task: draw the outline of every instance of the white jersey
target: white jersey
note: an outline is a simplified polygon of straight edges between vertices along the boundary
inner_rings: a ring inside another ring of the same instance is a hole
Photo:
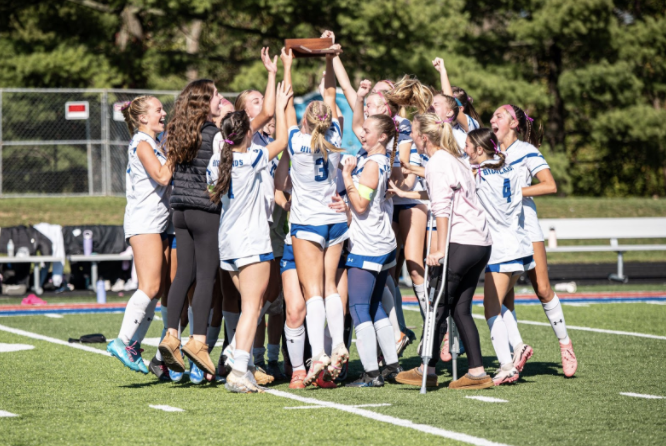
[[[231,173],[231,180],[228,192],[222,196],[222,208],[218,233],[220,260],[228,260],[263,254],[272,252],[268,219],[264,198],[261,187],[261,171],[266,169],[268,162],[268,154],[267,149],[252,145],[245,153],[234,152]],[[215,154],[210,160],[207,171],[207,184],[214,187],[218,180],[218,172],[220,160],[220,154]]]
[[[527,142],[517,140],[506,149],[506,163],[510,165],[519,172],[523,181],[521,187],[526,187],[531,186],[533,177],[542,170],[549,169],[549,165],[539,150],[531,144]],[[532,197],[523,197],[522,201],[525,210],[526,226],[531,238],[532,242],[539,242],[545,240],[538,221],[536,205]]]
[[[416,166],[423,166],[422,161],[421,155],[419,154],[415,144],[412,144],[410,152],[409,164]],[[420,204],[423,202],[419,199],[403,198],[395,196],[392,199],[394,205],[403,205]],[[411,189],[408,190],[413,191],[421,191],[426,190],[423,185],[420,178],[417,176]]]
[[[266,202],[267,212],[270,221],[272,224],[272,216],[275,206],[275,192],[274,175],[279,162],[278,156],[269,161],[267,168],[261,171],[262,184],[262,188]],[[252,148],[266,147],[275,140],[269,136],[264,135],[260,130],[253,135],[252,142]]]
[[[457,128],[453,127],[453,135],[458,145],[459,150],[463,158],[469,158],[465,151],[465,147],[466,143],[467,135],[461,128]]]
[[[147,173],[136,152],[140,141],[148,142],[162,166],[167,162],[164,154],[158,150],[156,141],[146,133],[138,132],[133,137],[128,148],[128,166],[126,172],[126,194],[127,202],[124,220],[124,232],[126,237],[133,235],[165,232],[169,223],[169,200],[171,185],[163,186],[154,181]]]
[[[464,133],[468,133],[470,131],[475,130],[480,128],[480,124],[475,119],[470,116],[466,114],[465,115],[467,122],[468,131]],[[458,129],[464,132],[464,130],[460,124],[456,122],[456,123],[453,127],[454,129]]]
[[[334,152],[328,152],[326,161],[319,150],[313,154],[311,148],[311,135],[301,132],[297,126],[291,126],[289,130],[289,141],[288,145],[291,157],[291,168],[290,173],[293,186],[292,202],[289,220],[291,224],[311,225],[316,226],[346,222],[346,214],[336,212],[328,206],[336,192],[336,178],[337,170],[342,154]],[[341,147],[342,134],[337,120],[333,118],[332,123],[324,138],[336,147]]]
[[[491,256],[488,263],[493,264],[519,259],[533,255],[533,248],[528,234],[524,226],[524,215],[522,201],[522,176],[518,170],[507,164],[496,170],[484,167],[485,165],[496,163],[499,158],[482,163],[476,174],[477,196],[486,213],[488,225],[493,242]]]
[[[379,168],[379,178],[378,185],[373,198],[365,213],[359,215],[351,205],[352,221],[350,228],[350,253],[368,256],[378,256],[390,253],[397,248],[395,236],[392,227],[392,207],[391,200],[386,198],[386,193],[391,172],[388,159],[385,155],[377,154],[376,155],[357,157],[357,165],[352,174],[352,179],[356,187],[358,187],[363,169],[370,162],[376,162]]]

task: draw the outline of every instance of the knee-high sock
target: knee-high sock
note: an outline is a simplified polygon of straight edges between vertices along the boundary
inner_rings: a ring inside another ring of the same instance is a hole
[[[192,306],[188,306],[188,312],[187,310],[188,318],[188,326],[190,331],[190,335],[192,335],[193,325],[194,323],[193,308]]]
[[[403,304],[401,292],[399,286],[396,285],[392,277],[387,277],[387,284],[389,284],[389,287],[393,286],[392,291],[394,298],[396,313],[401,331],[404,332],[406,331],[406,323],[404,317],[403,309],[402,304]]]
[[[554,297],[549,303],[542,303],[544,311],[557,337],[561,344],[568,344],[570,340],[569,340],[562,308],[560,301],[556,293]]]
[[[146,314],[146,310],[152,301],[144,292],[139,289],[137,289],[129,300],[127,304],[120,330],[118,337],[128,346],[131,340]]]
[[[268,361],[270,362],[274,361],[278,361],[279,357],[280,345],[278,344],[267,344],[267,351]]]
[[[333,343],[328,324],[325,328],[324,331],[324,349],[325,353],[329,356],[331,356],[333,347]]]
[[[299,370],[305,370],[304,363],[305,331],[304,324],[296,328],[290,328],[285,323],[285,336],[287,343],[287,348],[292,367],[294,371]]]
[[[365,372],[377,371],[379,369],[377,359],[377,341],[374,324],[369,320],[368,322],[364,322],[355,327],[356,333],[356,346]]]
[[[256,365],[261,365],[265,362],[265,358],[266,348],[262,346],[263,347],[256,347],[252,349],[253,363]]]
[[[394,333],[394,341],[397,342],[400,340],[402,334],[397,317],[393,296],[390,291],[388,287],[384,287],[382,298],[382,305],[384,309],[388,315],[388,318],[392,326]]]
[[[156,306],[160,299],[152,299],[145,311],[145,315],[131,340],[132,344],[135,340],[140,344],[144,339],[149,328],[154,318],[155,310]]]
[[[231,312],[223,311],[223,317],[227,335],[230,339],[227,340],[230,346],[235,337],[236,328],[240,317],[240,313]],[[235,343],[233,347],[231,348],[235,347]]]
[[[508,333],[503,318],[500,316],[494,316],[487,320],[487,323],[490,329],[491,340],[501,366],[508,364],[513,362],[510,351]]]
[[[397,364],[398,360],[395,340],[393,335],[394,329],[388,317],[374,323],[374,327],[376,332],[376,337],[384,357],[385,364],[390,365]]]
[[[318,360],[320,356],[324,353],[324,328],[326,320],[326,313],[323,298],[319,296],[313,297],[306,302],[306,314],[307,330],[312,352],[312,356],[313,360]]]
[[[515,350],[517,346],[523,343],[523,341],[517,325],[517,322],[515,310],[513,311],[508,310],[508,308],[502,305],[501,313],[506,327],[511,347]]]
[[[344,344],[344,312],[340,296],[339,294],[331,294],[325,298],[326,317],[327,323],[332,340],[332,347],[336,347],[341,344]]]
[[[422,316],[423,318],[426,312],[426,301],[425,303],[426,295],[424,284],[425,285],[424,283],[419,285],[414,284],[413,289],[419,303],[419,304],[421,311]]]

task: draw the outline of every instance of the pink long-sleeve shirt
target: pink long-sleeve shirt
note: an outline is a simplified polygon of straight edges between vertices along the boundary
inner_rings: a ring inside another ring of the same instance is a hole
[[[492,240],[486,220],[485,212],[478,200],[476,193],[476,187],[472,171],[467,163],[460,159],[456,158],[444,150],[437,150],[427,163],[425,173],[432,213],[437,217],[450,217],[452,200],[455,199],[454,213],[451,226],[450,242],[468,245],[487,246],[492,245]],[[454,194],[452,187],[460,183],[462,188]]]

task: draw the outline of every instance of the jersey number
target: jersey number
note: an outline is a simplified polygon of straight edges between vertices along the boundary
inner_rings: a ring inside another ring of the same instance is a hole
[[[504,178],[503,189],[503,198],[507,198],[507,203],[511,203],[511,188],[510,179],[506,178],[505,180]]]
[[[233,184],[231,180],[230,179],[228,193],[228,198],[230,199],[234,199],[233,188]]]
[[[329,165],[328,160],[324,160],[324,158],[318,158],[315,163],[315,178],[314,176],[315,181],[320,182],[326,181],[328,178],[328,169]]]

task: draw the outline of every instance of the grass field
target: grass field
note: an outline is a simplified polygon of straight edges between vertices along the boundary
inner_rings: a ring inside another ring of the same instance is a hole
[[[666,399],[649,399],[624,396],[619,393],[634,393],[666,397],[666,306],[642,304],[609,304],[565,308],[568,325],[631,332],[623,335],[569,329],[580,364],[575,378],[563,378],[557,342],[549,326],[520,324],[522,336],[536,351],[517,384],[483,391],[456,392],[445,388],[452,376],[449,363],[438,366],[440,388],[425,395],[406,385],[388,385],[381,389],[312,389],[289,391],[286,384],[271,386],[271,393],[260,395],[231,395],[220,384],[158,383],[152,375],[145,376],[124,369],[116,359],[53,342],[99,331],[112,338],[120,326],[122,314],[68,315],[57,319],[40,316],[0,318],[0,348],[4,344],[28,344],[35,349],[0,353],[3,373],[0,382],[0,409],[19,416],[0,419],[0,444],[15,445],[57,444],[199,444],[203,443],[250,444],[350,444],[354,445],[453,444],[600,444],[662,444],[666,435]],[[497,366],[485,321],[477,319],[487,371],[492,372]],[[521,306],[517,309],[519,321],[547,322],[540,306]],[[417,365],[416,346],[411,344],[401,362],[406,369]],[[418,311],[405,311],[407,323],[420,331],[421,321]],[[355,347],[351,347],[351,377],[361,370]],[[45,341],[10,332],[17,329],[47,337]],[[166,412],[149,407],[153,405],[169,405],[184,412]],[[156,320],[147,336],[159,337],[162,324]],[[486,402],[467,397],[492,397],[506,402]],[[149,360],[156,350],[147,346],[143,356]],[[659,338],[637,337],[637,333],[655,335]],[[475,314],[481,318],[483,309],[474,307]],[[466,367],[466,359],[462,357],[460,371]],[[367,404],[384,406],[357,408]],[[91,346],[102,351],[103,344]],[[217,359],[219,347],[211,355]]]

